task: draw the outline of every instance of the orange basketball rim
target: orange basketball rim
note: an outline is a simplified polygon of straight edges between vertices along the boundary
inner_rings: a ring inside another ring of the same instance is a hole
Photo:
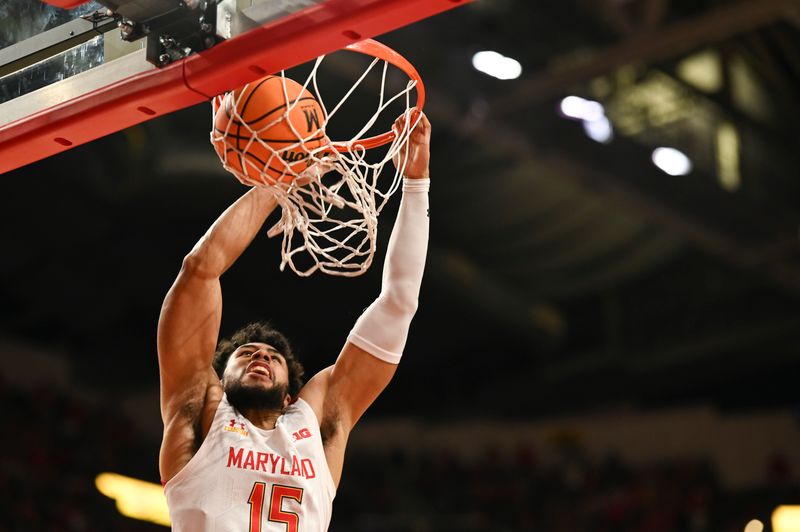
[[[416,101],[415,106],[417,110],[422,111],[425,101],[425,91],[423,82],[417,70],[410,62],[397,52],[385,45],[372,39],[367,39],[347,45],[344,49],[381,59],[405,72],[413,83],[416,91]],[[396,138],[393,130],[378,135],[361,139],[354,143],[346,142],[332,142],[332,146],[339,152],[349,152],[357,146],[369,149],[375,148],[390,143]]]

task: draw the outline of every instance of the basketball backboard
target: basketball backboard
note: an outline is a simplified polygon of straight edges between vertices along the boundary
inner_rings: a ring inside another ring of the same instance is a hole
[[[360,40],[381,34],[469,2],[469,0],[184,0],[178,10],[170,0],[114,0],[115,12],[107,11],[108,0],[84,3],[77,0],[48,0],[53,4],[74,8],[70,11],[29,0],[7,0],[0,9],[7,27],[32,29],[27,33],[4,31],[0,46],[0,98],[0,174],[142,122],[207,100],[265,75],[292,67]],[[172,31],[189,36],[176,42],[171,36]],[[185,29],[187,19],[192,19],[197,28]]]

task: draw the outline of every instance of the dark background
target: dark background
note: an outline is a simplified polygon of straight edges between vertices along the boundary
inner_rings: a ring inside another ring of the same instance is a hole
[[[622,404],[642,410],[701,404],[729,414],[796,407],[800,328],[800,187],[798,139],[800,111],[800,7],[791,0],[573,0],[556,2],[480,1],[381,37],[418,67],[428,91],[427,113],[433,124],[430,252],[418,310],[396,379],[368,413],[368,421],[407,416],[423,421],[498,420],[533,422],[557,415],[594,412]],[[219,213],[245,190],[221,169],[208,141],[210,110],[205,104],[160,118],[4,175],[0,183],[1,250],[0,336],[61,354],[68,362],[74,387],[114,403],[133,395],[155,397],[158,379],[154,336],[160,304],[185,255]],[[378,264],[360,278],[301,277],[278,271],[279,241],[260,236],[224,278],[223,335],[252,319],[270,319],[292,339],[310,374],[333,362],[359,312],[378,294],[383,253],[396,209],[396,198],[381,217]],[[570,93],[601,101],[616,131],[609,145],[590,141],[578,122],[563,119],[557,103]],[[716,162],[716,133],[722,123],[734,124],[741,140],[740,185],[731,191],[720,184]],[[471,55],[488,48],[521,61],[523,77],[510,81],[495,80],[471,68]],[[718,57],[719,86],[706,92],[680,76],[683,60],[702,50]],[[650,163],[651,149],[662,144],[680,148],[695,161],[693,173],[669,177]],[[38,371],[19,360],[17,372]]]

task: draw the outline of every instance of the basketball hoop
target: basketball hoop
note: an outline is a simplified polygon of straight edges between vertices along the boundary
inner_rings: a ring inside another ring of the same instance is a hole
[[[420,77],[414,66],[398,53],[383,44],[371,39],[367,39],[348,45],[345,49],[381,59],[405,72],[410,78],[411,87],[416,88],[417,100],[414,106],[417,110],[422,110],[425,102],[425,89]],[[358,144],[367,149],[375,148],[390,143],[395,136],[392,130],[376,136],[359,140]],[[334,142],[333,146],[340,152],[351,151],[352,144],[342,144]]]
[[[400,187],[406,160],[400,155],[420,117],[413,109],[422,110],[425,94],[421,78],[414,67],[398,53],[381,43],[369,39],[346,46],[346,50],[372,57],[372,61],[347,92],[329,111],[320,89],[318,71],[326,56],[318,57],[304,83],[300,84],[280,73],[283,110],[267,123],[261,119],[256,126],[241,117],[239,102],[255,82],[233,93],[218,96],[212,101],[213,117],[211,139],[226,169],[245,185],[271,188],[281,208],[281,219],[267,232],[270,237],[283,233],[281,271],[288,265],[299,276],[308,276],[317,271],[340,276],[359,276],[371,266],[376,246],[378,216],[391,195]],[[327,135],[329,124],[380,62],[379,104],[362,128],[347,140],[330,140]],[[312,134],[300,133],[291,117],[303,100],[313,99],[312,92],[323,111],[319,126]],[[388,113],[406,115],[403,129],[367,136],[380,120],[386,122]],[[404,86],[391,95],[386,75],[397,70],[409,79]],[[278,145],[261,134],[266,131],[275,131],[277,126],[290,135],[291,143],[283,139]],[[394,176],[381,178],[384,168],[393,159],[397,159]],[[416,101],[412,104],[411,91],[416,91]],[[218,122],[218,112],[226,116]],[[218,127],[219,123],[228,124],[223,128]]]

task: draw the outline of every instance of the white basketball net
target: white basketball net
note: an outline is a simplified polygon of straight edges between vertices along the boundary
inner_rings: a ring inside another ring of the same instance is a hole
[[[276,150],[260,139],[258,134],[283,120],[299,101],[291,101],[282,115],[257,130],[251,129],[237,113],[238,102],[228,109],[233,115],[228,127],[235,121],[243,124],[238,138],[250,136],[242,150],[236,150],[235,142],[227,145],[233,151],[223,157],[223,166],[246,185],[271,188],[281,208],[281,218],[267,233],[271,237],[283,232],[281,270],[288,266],[300,276],[308,276],[317,271],[340,276],[359,276],[371,266],[376,247],[378,216],[391,195],[400,187],[407,154],[401,152],[419,119],[412,120],[411,93],[417,83],[412,80],[394,95],[387,94],[387,70],[398,70],[386,61],[375,58],[342,99],[329,112],[317,84],[317,73],[325,55],[316,60],[302,87],[313,92],[324,112],[322,131],[378,63],[383,63],[378,109],[359,132],[348,141],[334,143],[349,147],[347,152],[332,151],[330,143],[311,150],[305,143],[312,139],[307,138]],[[388,146],[388,150],[368,150],[358,143],[393,103],[396,114],[398,105],[405,103],[405,126]],[[299,147],[309,153],[310,166],[298,175],[290,183],[278,182],[265,171],[271,163],[283,165],[281,154]],[[262,168],[255,168],[255,163],[239,155],[255,143],[260,143],[272,155]],[[234,157],[250,166],[245,173],[229,165],[228,161]],[[393,177],[384,176],[379,187],[379,180],[385,167],[395,156],[399,166],[388,164],[394,173]],[[216,132],[212,126],[211,143],[227,139],[229,132]],[[224,95],[214,98],[212,122],[220,108]],[[303,138],[287,120],[296,138]],[[285,74],[281,71],[283,89],[286,96]]]

